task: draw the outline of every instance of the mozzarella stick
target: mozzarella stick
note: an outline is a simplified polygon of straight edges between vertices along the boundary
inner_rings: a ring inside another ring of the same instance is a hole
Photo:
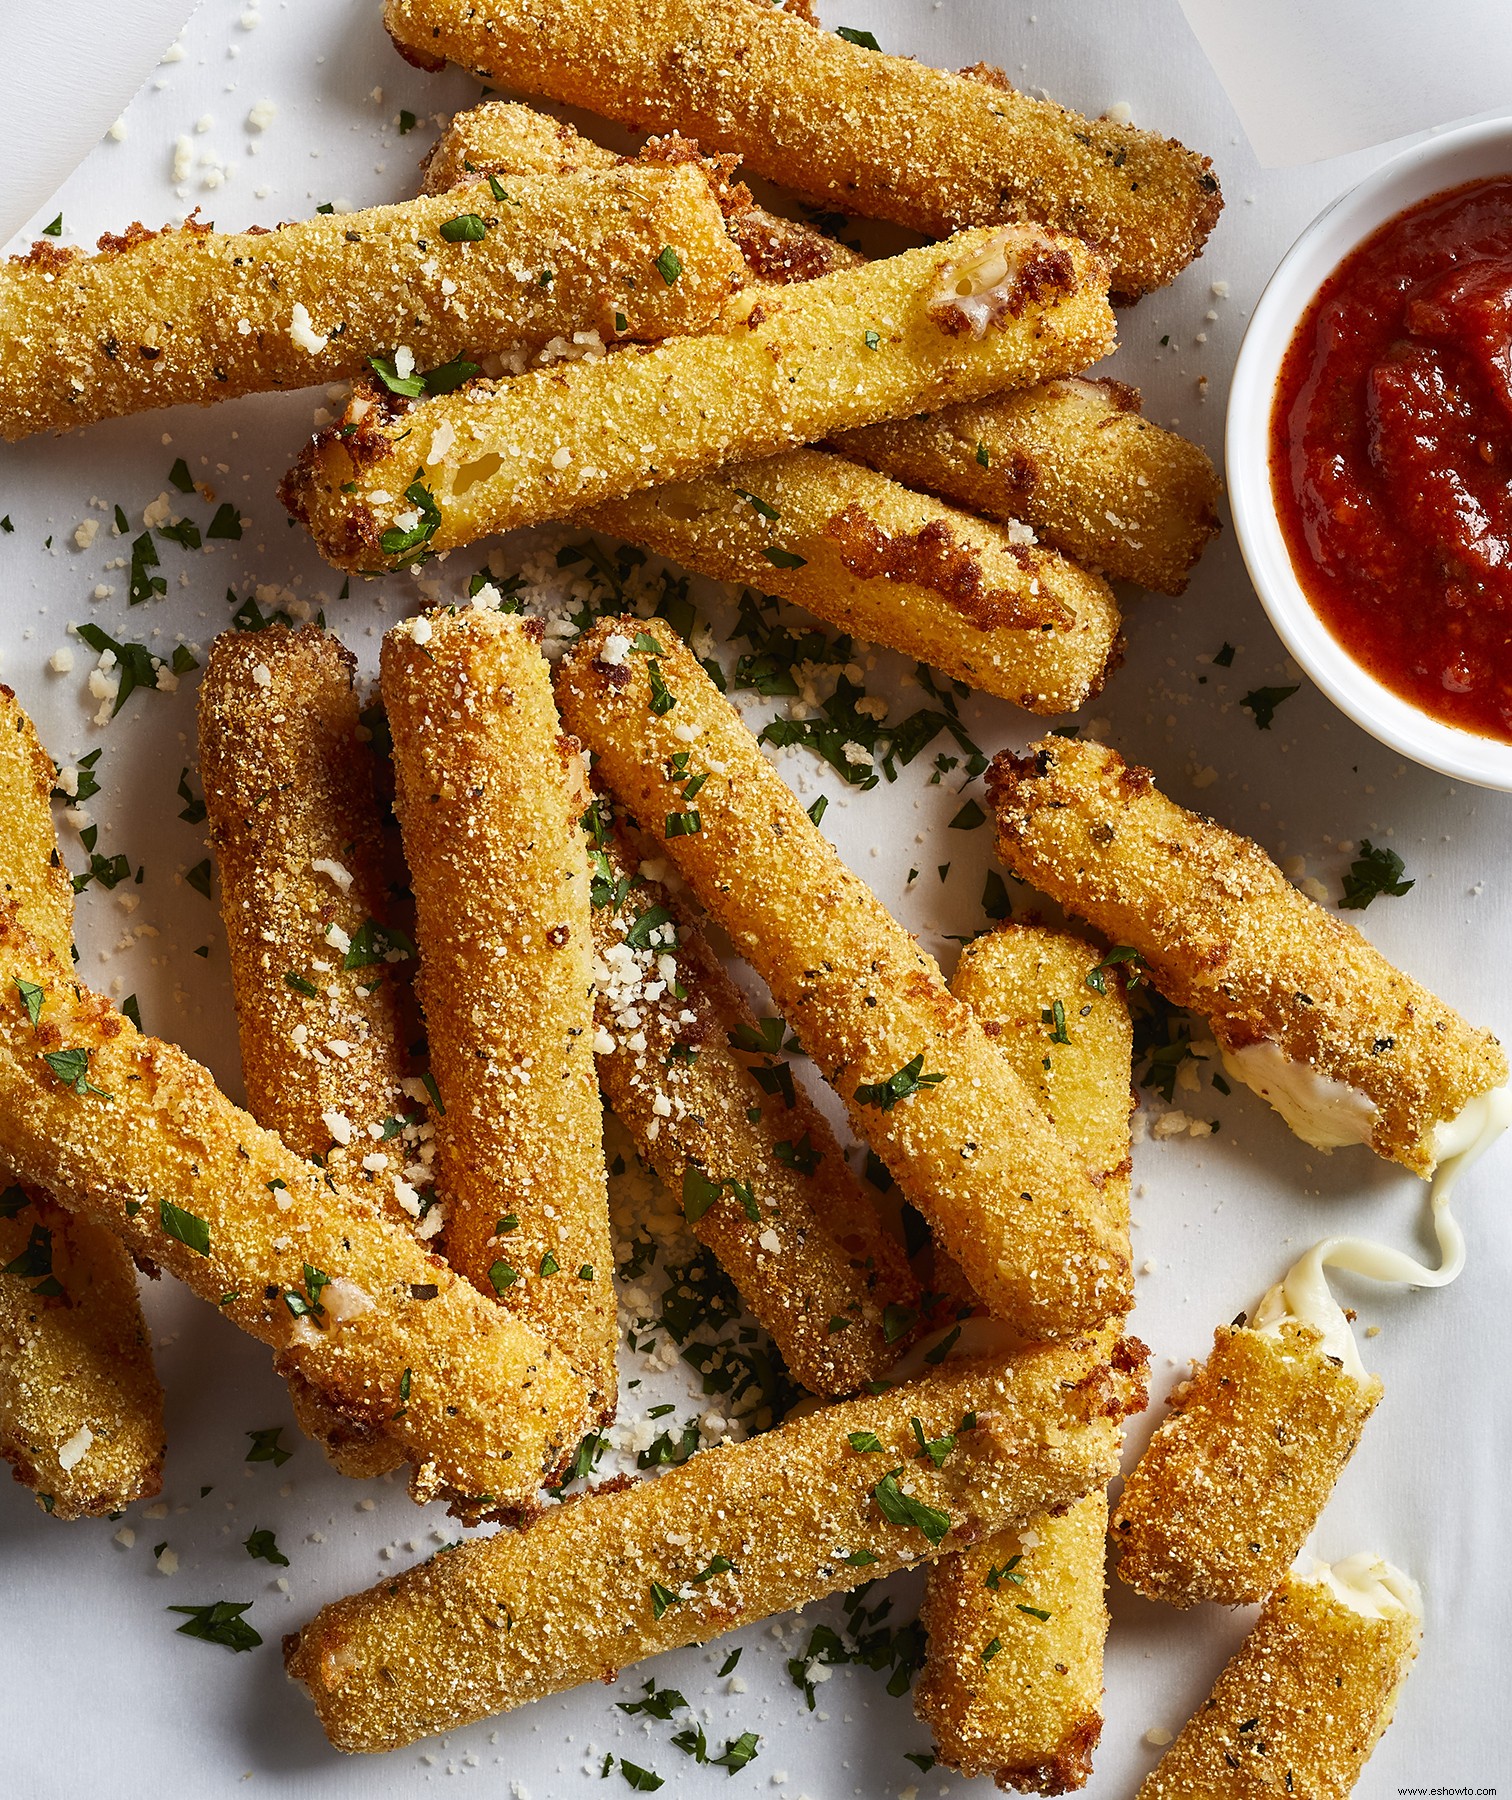
[[[1312,1800],[1343,1800],[1352,1790],[1381,1735],[1390,1723],[1400,1689],[1417,1654],[1421,1635],[1420,1600],[1414,1583],[1394,1566],[1366,1552],[1332,1565],[1317,1564],[1310,1579],[1293,1574],[1267,1600],[1258,1621],[1219,1677],[1208,1700],[1187,1724],[1138,1791],[1137,1800],[1260,1800],[1291,1793]]]
[[[420,372],[445,364],[451,386],[463,378],[459,357],[518,346],[531,350],[578,332],[650,340],[707,326],[737,284],[744,265],[728,236],[708,173],[691,163],[674,169],[635,165],[565,176],[522,176],[500,194],[486,181],[393,205],[242,233],[220,233],[195,221],[154,233],[134,224],[123,236],[103,236],[96,256],[43,243],[0,268],[0,349],[8,375],[0,394],[0,433],[11,440],[160,406],[215,401],[251,392],[303,387],[365,372],[371,357],[407,348]]]
[[[660,1477],[589,1493],[543,1515],[529,1531],[474,1540],[367,1591],[328,1606],[284,1647],[289,1673],[306,1683],[330,1741],[347,1752],[391,1749],[619,1670],[645,1656],[698,1642],[855,1585],[858,1567],[879,1578],[1103,1485],[1116,1465],[1120,1418],[1143,1401],[1139,1361],[1084,1341],[959,1363],[880,1395],[827,1406],[738,1445],[705,1450]]]
[[[47,1510],[62,1518],[109,1514],[159,1491],[165,1446],[163,1403],[131,1258],[112,1234],[69,1212],[41,1187],[6,1186],[11,1163],[0,1147],[0,1393],[0,1452]],[[66,965],[73,934],[73,888],[59,851],[49,802],[57,771],[9,688],[0,687],[0,899]]]
[[[998,853],[1012,870],[1145,960],[1155,984],[1173,1003],[1208,1015],[1229,1073],[1269,1100],[1303,1141],[1323,1149],[1362,1142],[1424,1177],[1449,1156],[1462,1154],[1498,1123],[1508,1064],[1499,1044],[1391,964],[1360,933],[1297,891],[1257,844],[1171,802],[1155,787],[1153,775],[1098,744],[1049,737],[1019,756],[1004,751],[986,777],[998,817]]]
[[[585,635],[562,666],[558,693],[566,723],[594,752],[606,780],[646,830],[661,838],[699,899],[767,982],[778,1007],[846,1105],[854,1131],[874,1148],[909,1200],[924,1213],[989,1309],[1029,1333],[1053,1335],[1091,1327],[1128,1305],[1129,1257],[1102,1220],[1096,1184],[964,1004],[951,996],[936,965],[840,860],[681,640],[658,621],[654,636],[634,620],[609,619]],[[705,776],[692,805],[686,787]]]
[[[958,76],[824,32],[800,14],[742,0],[645,0],[606,33],[603,12],[583,0],[386,0],[385,23],[401,54],[424,69],[453,61],[502,86],[571,103],[639,128],[687,131],[707,149],[735,151],[751,169],[811,200],[942,236],[970,224],[1033,218],[1097,242],[1110,257],[1116,293],[1131,299],[1171,281],[1200,251],[1223,205],[1210,161],[1161,136],[1107,119],[1093,120],[1014,91],[1000,71],[982,66]]]
[[[408,938],[388,929],[395,902],[383,840],[372,753],[361,739],[351,657],[335,638],[312,626],[296,632],[272,625],[259,634],[224,633],[213,647],[199,695],[199,748],[211,840],[216,853],[249,1112],[301,1156],[321,1162],[343,1186],[372,1189],[383,1207],[425,1239],[443,1219],[404,1176],[407,1162],[419,1179],[423,1114],[404,1096]],[[361,1479],[396,1467],[402,1458],[392,1439],[368,1434],[325,1404],[316,1390],[296,1375],[289,1384],[297,1420],[343,1473]]]
[[[557,1344],[590,1385],[601,1417],[613,1415],[617,1332],[600,1105],[593,1056],[594,979],[587,856],[578,823],[588,801],[582,759],[559,725],[537,624],[499,611],[427,614],[393,628],[382,648],[382,688],[394,744],[398,808],[417,906],[421,957],[419,989],[427,1020],[432,1069],[444,1107],[435,1121],[442,1184],[447,1197],[446,1255],[476,1286]]]
[[[116,1232],[133,1252],[169,1270],[248,1333],[273,1346],[277,1370],[302,1374],[338,1411],[364,1428],[388,1429],[412,1463],[411,1492],[418,1501],[445,1497],[462,1516],[523,1516],[533,1510],[541,1480],[554,1474],[584,1431],[589,1409],[585,1387],[556,1348],[491,1304],[361,1195],[340,1187],[220,1095],[208,1073],[171,1044],[146,1037],[104,1000],[75,984],[70,970],[18,924],[13,911],[0,919],[0,1092],[0,1144],[25,1181],[70,1194],[86,1216]]]
[[[423,163],[424,192],[433,193],[486,174],[566,174],[581,169],[610,169],[625,160],[581,135],[572,126],[516,102],[489,101],[456,114]],[[863,260],[859,253],[808,225],[773,214],[751,202],[747,190],[738,185],[721,197],[729,232],[756,281],[784,284],[856,266]],[[653,140],[641,151],[641,159],[656,161],[686,154],[686,139]]]
[[[1262,1328],[1237,1323],[1217,1330],[1211,1355],[1171,1396],[1171,1410],[1126,1481],[1112,1524],[1120,1578],[1146,1597],[1186,1608],[1207,1600],[1230,1605],[1258,1602],[1276,1587],[1308,1538],[1383,1391],[1380,1380],[1363,1372],[1353,1346],[1332,1345],[1315,1325],[1286,1316]]]
[[[801,448],[762,462],[737,465],[705,480],[675,484],[604,503],[587,514],[588,525],[634,542],[714,579],[751,584],[794,601],[847,633],[886,645],[964,682],[1046,715],[1074,711],[1099,690],[1119,647],[1119,610],[1104,580],[1009,531],[933,500],[839,456]]]
[[[477,383],[410,409],[355,402],[345,418],[316,434],[279,489],[288,510],[308,525],[323,555],[341,567],[370,572],[406,565],[495,531],[573,513],[642,488],[696,478],[730,462],[759,458],[855,426],[1069,373],[1111,350],[1114,334],[1103,263],[1083,243],[1035,227],[1011,226],[963,233],[952,240],[780,289],[763,287],[726,310],[717,334],[672,339],[643,352],[560,363],[491,386]]]
[[[930,1567],[922,1616],[929,1643],[915,1695],[916,1712],[932,1728],[939,1760],[968,1776],[992,1775],[1000,1787],[1059,1794],[1085,1785],[1102,1728],[1103,1648],[1108,1626],[1103,1579],[1109,1503],[1098,1489],[1060,1516],[1039,1514],[1020,1530],[999,1533]],[[1132,1029],[1118,977],[1098,970],[1099,953],[1067,932],[1007,925],[965,947],[951,991],[974,1008],[990,1037],[1049,1115],[1099,1175],[1110,1228],[1127,1240]]]
[[[1089,568],[1167,594],[1180,594],[1206,543],[1219,529],[1216,512],[1219,482],[1210,460],[1199,446],[1142,418],[1140,392],[1117,381],[1072,377],[920,417],[896,420],[844,434],[831,446],[909,486],[935,494],[988,519],[1025,522],[1047,543]]]
[[[693,1233],[716,1254],[752,1314],[772,1336],[793,1379],[814,1394],[842,1395],[883,1377],[896,1360],[917,1311],[919,1291],[903,1251],[851,1170],[826,1119],[782,1065],[782,1028],[764,1030],[710,946],[663,886],[635,872],[637,861],[597,808],[586,816],[595,833],[594,937],[598,960],[597,1044],[599,1080],[607,1101],[670,1192],[681,1195]]]

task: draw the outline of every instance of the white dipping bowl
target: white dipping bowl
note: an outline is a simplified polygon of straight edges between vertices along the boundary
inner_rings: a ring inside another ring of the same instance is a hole
[[[1320,287],[1349,253],[1397,214],[1441,192],[1478,180],[1512,175],[1512,116],[1446,131],[1403,152],[1325,209],[1297,239],[1261,295],[1238,356],[1227,413],[1225,455],[1232,517],[1249,575],[1273,625],[1293,659],[1342,712],[1383,743],[1420,764],[1476,785],[1512,792],[1512,746],[1436,719],[1375,679],[1336,639],[1314,609],[1294,570],[1275,502],[1270,473],[1271,414],[1281,366],[1296,328]]]

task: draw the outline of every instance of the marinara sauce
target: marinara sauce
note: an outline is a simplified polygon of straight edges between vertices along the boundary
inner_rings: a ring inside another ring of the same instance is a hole
[[[1376,678],[1429,714],[1477,733],[1512,743],[1512,179],[1511,175],[1450,190],[1396,216],[1351,253],[1326,281],[1299,324],[1283,363],[1272,415],[1270,476],[1296,575],[1315,609],[1344,648]]]

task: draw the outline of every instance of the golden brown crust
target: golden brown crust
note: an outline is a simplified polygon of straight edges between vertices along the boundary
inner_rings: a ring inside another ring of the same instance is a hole
[[[650,640],[637,620],[607,620],[585,635],[560,668],[559,701],[568,726],[593,749],[605,778],[646,830],[660,836],[698,897],[768,983],[779,1008],[846,1105],[854,1130],[872,1144],[908,1198],[926,1214],[992,1311],[1030,1332],[1053,1334],[1086,1328],[1125,1308],[1128,1294],[1129,1259],[1102,1222],[1093,1178],[1026,1092],[969,1009],[951,997],[937,967],[841,861],[685,646],[659,622]],[[683,808],[686,780],[703,772],[709,777],[698,793],[699,831],[665,838],[665,819]],[[909,1068],[942,1080],[899,1090],[891,1084]],[[653,711],[652,665],[665,691]],[[672,760],[691,747],[682,775]]]
[[[958,679],[1046,715],[1074,710],[1098,691],[1119,646],[1119,610],[1106,584],[1043,548],[1021,544],[1006,530],[944,505],[843,458],[804,447],[767,460],[728,467],[703,480],[676,483],[603,504],[587,515],[587,521],[716,579],[749,583],[792,600],[846,632],[896,649]]]
[[[44,991],[37,1025],[15,998],[0,1006],[0,1145],[25,1180],[76,1196],[82,1213],[118,1234],[130,1250],[175,1274],[237,1325],[276,1349],[275,1367],[303,1374],[341,1414],[366,1427],[387,1425],[412,1462],[411,1490],[419,1500],[444,1497],[471,1516],[531,1510],[542,1475],[552,1474],[581,1434],[588,1412],[586,1391],[555,1348],[487,1302],[364,1197],[339,1187],[220,1095],[208,1073],[172,1045],[144,1036],[107,1002],[74,984],[71,972],[17,923],[13,912],[0,917],[0,970],[6,995],[23,979]]]
[[[411,409],[365,407],[316,434],[282,484],[281,498],[310,528],[324,556],[344,567],[371,572],[472,541],[485,533],[589,508],[639,489],[700,477],[728,463],[769,456],[826,434],[1070,372],[1107,353],[1114,336],[1102,262],[1078,242],[1063,244],[1075,267],[1075,292],[965,338],[949,337],[929,315],[942,282],[968,263],[1019,264],[1052,244],[1043,228],[1001,226],[782,289],[762,288],[725,312],[723,331],[532,371],[496,385],[480,381]],[[438,516],[420,538],[409,542],[398,518],[423,518],[409,489],[418,471]]]
[[[588,1381],[601,1419],[614,1415],[617,1328],[599,1097],[593,1057],[593,957],[587,858],[578,822],[588,803],[582,758],[560,729],[536,623],[495,611],[434,612],[395,628],[383,642],[382,689],[394,745],[398,809],[417,907],[421,962],[419,989],[427,1021],[432,1069],[444,1106],[435,1123],[446,1208],[446,1255],[481,1291],[548,1337]]]
[[[754,1071],[772,1072],[784,1059],[749,1048],[763,1041],[750,1007],[703,936],[665,887],[636,872],[638,858],[617,832],[609,832],[601,845],[608,883],[628,882],[621,899],[593,907],[593,928],[598,957],[598,1071],[606,1099],[672,1195],[682,1195],[694,1234],[714,1251],[752,1314],[772,1336],[793,1379],[812,1393],[839,1396],[884,1377],[906,1346],[920,1293],[903,1251],[851,1169],[826,1119],[798,1081],[770,1092]],[[727,1183],[742,1183],[756,1219]],[[726,1190],[699,1214],[712,1183]],[[663,920],[650,944],[648,920]],[[669,961],[676,988],[665,980]]]
[[[1499,1044],[1390,963],[1361,934],[1297,891],[1257,844],[1171,802],[1155,787],[1153,776],[1098,744],[1050,737],[1018,756],[1005,752],[995,759],[986,779],[998,817],[998,852],[1010,867],[1116,942],[1138,948],[1160,990],[1176,1004],[1208,1014],[1218,1043],[1232,1052],[1263,1041],[1277,1043],[1288,1057],[1363,1094],[1377,1108],[1371,1147],[1422,1175],[1433,1169],[1435,1126],[1456,1117],[1470,1099],[1507,1081],[1507,1063]]]
[[[1219,1677],[1211,1694],[1139,1789],[1138,1800],[1271,1800],[1292,1794],[1312,1800],[1346,1800],[1391,1716],[1397,1694],[1419,1649],[1420,1622],[1405,1610],[1372,1620],[1347,1607],[1319,1583],[1292,1576],[1269,1597],[1254,1628]]]
[[[1260,1601],[1279,1583],[1310,1534],[1383,1391],[1376,1377],[1362,1385],[1322,1350],[1322,1333],[1298,1320],[1288,1320],[1273,1334],[1230,1325],[1216,1331],[1212,1355],[1174,1395],[1171,1409],[1126,1482],[1112,1523],[1120,1578],[1145,1596],[1185,1608],[1206,1600],[1235,1605]]]
[[[1073,377],[920,417],[900,419],[841,435],[832,447],[901,481],[997,521],[1022,520],[1049,544],[1089,568],[1168,594],[1180,594],[1203,547],[1219,529],[1216,506],[1221,484],[1203,449],[1139,416],[1139,392],[1114,381]]]
[[[825,1407],[738,1445],[703,1451],[660,1477],[590,1494],[546,1513],[523,1535],[504,1533],[466,1543],[397,1578],[327,1607],[284,1647],[289,1672],[307,1685],[324,1729],[339,1749],[364,1752],[392,1748],[618,1670],[657,1651],[696,1642],[853,1585],[857,1575],[843,1558],[867,1550],[869,1575],[880,1576],[1077,1498],[1106,1481],[1117,1461],[1118,1420],[1142,1399],[1141,1373],[1122,1373],[1106,1360],[1106,1347],[1082,1342],[953,1365],[885,1394]],[[888,1474],[905,1495],[944,1514],[949,1530],[938,1542],[912,1524],[893,1524],[880,1512],[873,1492]],[[958,1441],[939,1468],[919,1456],[913,1418],[931,1440],[952,1434]],[[853,1449],[848,1434],[873,1431],[884,1447],[881,1454]],[[977,1425],[962,1431],[963,1415],[975,1412]]]
[[[265,232],[221,233],[198,227],[133,232],[54,268],[16,260],[0,267],[0,344],[8,374],[0,399],[0,434],[13,439],[157,406],[210,402],[251,392],[308,386],[363,373],[370,357],[408,346],[423,371],[463,355],[519,347],[532,351],[581,330],[648,341],[710,324],[744,270],[704,171],[636,165],[563,176],[520,176],[501,202],[487,182],[352,214],[321,216]],[[444,228],[467,216],[485,222],[480,238],[449,240]],[[671,244],[683,271],[668,284],[656,263]]]
[[[577,104],[638,128],[686,130],[709,149],[735,151],[750,168],[819,204],[892,220],[939,238],[970,224],[1033,218],[1097,242],[1112,264],[1115,292],[1130,299],[1170,281],[1201,249],[1223,205],[1210,161],[1159,135],[1106,119],[1090,120],[972,73],[962,76],[859,47],[784,11],[739,0],[645,0],[608,35],[600,11],[581,0],[387,0],[384,22],[401,52],[429,67],[443,56],[512,89]]]

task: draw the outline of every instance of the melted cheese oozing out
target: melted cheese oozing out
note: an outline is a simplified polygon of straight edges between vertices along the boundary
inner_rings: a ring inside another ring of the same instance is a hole
[[[931,314],[943,310],[957,310],[966,321],[973,339],[983,339],[989,326],[1003,314],[1024,261],[1024,245],[1017,233],[1004,233],[973,258],[948,265],[942,275],[941,284],[929,307]]]
[[[1333,1564],[1316,1563],[1309,1579],[1327,1588],[1334,1599],[1366,1619],[1382,1619],[1405,1612],[1414,1618],[1421,1618],[1421,1597],[1416,1583],[1395,1565],[1370,1552],[1361,1552]]]
[[[1502,1086],[1472,1098],[1455,1120],[1441,1121],[1432,1133],[1437,1162],[1430,1193],[1430,1211],[1440,1254],[1439,1267],[1431,1269],[1403,1252],[1371,1240],[1348,1237],[1328,1238],[1313,1246],[1265,1296],[1256,1311],[1254,1328],[1275,1335],[1287,1319],[1298,1319],[1322,1332],[1324,1353],[1336,1358],[1352,1377],[1364,1384],[1367,1378],[1349,1322],[1328,1286],[1325,1269],[1338,1268],[1378,1281],[1437,1288],[1453,1282],[1464,1268],[1466,1249],[1463,1232],[1450,1211],[1450,1200],[1460,1175],[1475,1163],[1512,1123],[1512,1086]]]
[[[1222,1049],[1223,1060],[1229,1073],[1269,1102],[1279,1112],[1296,1135],[1311,1146],[1326,1150],[1358,1144],[1369,1144],[1379,1115],[1375,1103],[1360,1091],[1287,1056],[1281,1046],[1267,1039],[1234,1050]]]

